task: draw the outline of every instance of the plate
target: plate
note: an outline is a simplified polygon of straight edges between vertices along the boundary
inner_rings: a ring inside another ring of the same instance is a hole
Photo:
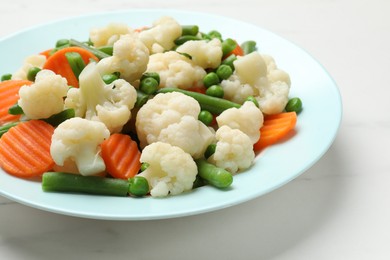
[[[274,57],[278,66],[289,73],[292,81],[291,96],[298,96],[303,100],[304,110],[299,114],[295,135],[287,141],[267,148],[256,157],[253,167],[235,176],[231,189],[224,191],[206,186],[181,195],[164,198],[130,198],[54,193],[46,193],[42,191],[40,182],[17,178],[0,171],[0,195],[29,206],[43,210],[68,215],[96,219],[119,220],[140,220],[161,219],[193,215],[220,209],[239,204],[267,193],[289,182],[304,172],[322,157],[332,143],[337,133],[341,120],[342,110],[341,99],[337,86],[325,69],[304,50],[287,40],[271,32],[250,24],[225,17],[210,14],[171,10],[148,10],[139,9],[108,13],[102,13],[72,18],[30,28],[14,34],[0,40],[1,59],[0,64],[0,74],[12,72],[20,67],[25,57],[52,47],[59,38],[74,38],[80,40],[86,40],[92,27],[104,26],[111,22],[124,22],[134,28],[150,25],[156,19],[164,15],[172,16],[181,24],[197,24],[204,33],[215,29],[221,32],[224,37],[234,38],[239,42],[254,40],[259,44],[259,52],[269,54]]]

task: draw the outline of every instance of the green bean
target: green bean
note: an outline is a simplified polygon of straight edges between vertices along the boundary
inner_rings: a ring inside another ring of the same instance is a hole
[[[20,115],[24,113],[22,108],[17,104],[19,103],[17,103],[15,104],[8,109],[8,113],[12,115]]]
[[[206,74],[203,79],[203,83],[206,88],[207,88],[213,85],[220,83],[220,80],[217,74],[218,73],[213,72],[209,72],[211,73]]]
[[[289,100],[285,108],[286,111],[289,112],[296,112],[297,114],[301,112],[303,108],[302,106],[302,102],[300,98],[296,97],[294,97]]]
[[[110,84],[119,78],[116,74],[112,73],[113,74],[106,74],[102,76],[102,80],[106,83],[104,84]]]
[[[154,72],[145,72],[141,77],[140,81],[141,79],[141,81],[146,78],[149,77],[154,78],[158,83],[159,85],[160,83],[160,77],[158,73]]]
[[[204,157],[207,159],[214,154],[216,150],[216,146],[218,146],[214,143],[213,143],[209,145],[208,146],[204,154]]]
[[[139,108],[143,106],[148,100],[149,99],[149,95],[148,95],[142,91],[138,89],[136,90],[137,92],[137,97],[135,105],[135,107]]]
[[[35,81],[36,75],[42,70],[38,67],[32,67],[28,70],[27,75],[27,79],[30,81]]]
[[[199,159],[195,161],[197,165],[198,169],[198,175],[209,184],[215,187],[223,189],[223,188],[227,188],[231,185],[233,181],[233,177],[231,173],[210,163],[209,163],[204,159]]]
[[[223,98],[224,94],[224,91],[221,85],[213,85],[208,88],[207,89],[205,93],[206,95],[219,98]]]
[[[236,55],[232,54],[231,55],[224,59],[221,63],[223,65],[227,65],[231,67],[232,71],[236,70],[235,69],[234,65],[234,61],[237,60],[237,59]]]
[[[222,42],[222,37],[221,33],[215,30],[213,30],[208,33],[208,37],[211,39],[217,38],[218,39]]]
[[[107,54],[111,56],[113,55],[113,46],[103,46],[96,49],[98,49],[98,50]]]
[[[67,192],[82,193],[100,195],[123,196],[127,196],[129,187],[129,183],[127,180],[108,178],[97,176],[84,176],[80,175],[61,172],[45,172],[42,177],[42,187],[43,191],[58,192]]]
[[[140,83],[139,89],[146,94],[152,94],[156,92],[158,88],[158,81],[151,77],[146,77],[148,78],[144,78]]]
[[[11,122],[13,123],[9,123],[1,126],[0,129],[0,137],[4,134],[11,128],[15,126],[21,122]]]
[[[253,52],[257,50],[256,42],[251,40],[249,41],[243,42],[241,45],[241,47],[244,53],[244,55],[246,55]]]
[[[186,35],[190,35],[195,36],[198,34],[199,30],[199,26],[195,25],[182,25],[182,36]]]
[[[78,52],[68,52],[64,54],[76,78],[78,79],[79,75],[80,75],[82,70],[84,69],[86,65],[85,65],[84,61],[81,56]]]
[[[232,52],[236,47],[237,45],[237,43],[232,39],[229,38],[227,39],[222,42],[222,46],[223,56],[225,56]]]
[[[138,197],[144,196],[148,194],[150,188],[147,179],[141,176],[136,176],[134,177],[129,179],[129,186],[128,193],[131,195]]]
[[[75,46],[80,47],[87,50],[91,52],[99,59],[103,59],[104,58],[109,57],[111,56],[101,51],[86,44],[73,39],[71,39],[70,42],[70,46]]]
[[[53,126],[57,126],[66,120],[71,118],[75,117],[75,110],[72,108],[68,108],[70,109],[66,109],[58,113],[53,115],[46,119],[42,119]]]
[[[196,178],[194,182],[193,181],[193,186],[192,188],[194,189],[205,185],[205,183],[203,179],[198,175],[196,175]]]
[[[200,40],[202,39],[196,36],[190,35],[183,35],[185,36],[181,36],[173,41],[177,45],[181,45],[188,41],[193,41]]]
[[[256,107],[260,107],[259,106],[258,100],[254,97],[252,96],[248,96],[246,99],[246,101],[250,101],[254,103],[256,106]]]
[[[69,45],[69,39],[61,39],[57,41],[55,46],[56,48],[61,47],[67,45]]]
[[[228,65],[224,64],[222,64],[217,68],[216,73],[218,76],[220,80],[224,80],[229,78],[233,73],[233,72],[232,68]]]
[[[167,93],[177,91],[192,97],[193,98],[197,100],[200,105],[202,110],[206,110],[213,114],[219,114],[223,112],[225,110],[234,107],[239,108],[242,106],[241,105],[230,101],[225,99],[209,96],[204,94],[191,91],[184,90],[176,88],[162,88],[157,91],[157,93]]]
[[[205,124],[207,126],[208,126],[212,123],[213,119],[213,116],[209,111],[203,110],[199,113],[198,118],[198,120]]]
[[[8,73],[1,76],[1,81],[11,80],[10,79],[12,78],[12,74]]]

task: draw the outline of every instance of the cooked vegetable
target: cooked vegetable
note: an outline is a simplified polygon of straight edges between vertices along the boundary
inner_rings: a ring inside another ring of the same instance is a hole
[[[107,139],[101,143],[101,155],[103,159],[106,166],[106,170],[112,177],[123,179],[127,179],[135,176],[139,171],[141,166],[140,159],[141,153],[138,149],[137,143],[131,139],[131,137],[127,135],[117,133],[112,135]]]
[[[10,122],[12,123],[3,124],[5,125],[0,126],[0,139],[4,133],[8,132],[9,129],[15,126],[21,122]]]
[[[77,52],[68,52],[64,54],[66,55],[65,56],[73,72],[73,73],[76,77],[78,79],[81,72],[85,67],[85,63],[82,58],[80,54]]]
[[[3,74],[1,77],[1,81],[11,80],[10,79],[12,78],[12,74]]]
[[[144,196],[148,194],[150,189],[149,184],[147,179],[141,176],[136,176],[134,177],[129,179],[129,186],[128,193],[131,195],[139,197]]]
[[[19,91],[19,97],[18,104],[22,109],[27,119],[38,119],[47,118],[62,111],[64,108],[64,98],[67,94],[69,88],[66,79],[61,76],[56,74],[52,71],[44,69],[39,72],[36,76],[35,82],[29,86],[26,85],[21,87]]]
[[[253,52],[257,50],[257,46],[256,45],[257,43],[255,41],[249,40],[250,41],[246,41],[241,44],[241,49],[243,50],[243,54],[246,55]]]
[[[118,74],[112,73],[110,74],[106,74],[102,76],[102,80],[103,80],[106,85],[107,83],[107,85],[112,83],[116,80],[120,78],[116,75]]]
[[[158,84],[157,80],[152,77],[145,77],[147,78],[142,79],[140,83],[139,89],[146,94],[152,94],[156,92],[158,88]]]
[[[4,134],[2,136],[0,140],[0,166],[8,173],[17,177],[28,178],[40,175],[49,170],[53,167],[54,163],[51,157],[50,152],[51,139],[54,129],[50,124],[40,120],[29,120],[31,121],[22,122],[11,128]]]
[[[203,79],[203,83],[206,88],[220,83],[220,79],[216,72],[211,72],[207,74],[206,74]]]
[[[27,75],[31,67],[32,68],[33,67],[42,68],[47,59],[45,55],[37,54],[39,55],[31,55],[25,58],[24,62],[23,60],[23,65],[15,72],[12,75],[12,79],[15,80],[27,80]]]
[[[66,53],[71,52],[76,52],[80,54],[85,64],[88,64],[91,59],[98,61],[98,58],[91,52],[85,49],[78,47],[67,47],[59,50],[53,54],[48,58],[43,66],[43,70],[44,69],[50,70],[62,76],[67,79],[67,83],[72,86],[78,88],[79,84],[78,80],[71,67],[66,57]]]
[[[130,110],[133,108],[137,98],[137,93],[134,87],[123,79],[116,80],[107,86],[102,79],[97,69],[97,65],[93,63],[89,63],[85,68],[80,75],[80,88],[71,88],[68,92],[65,101],[65,108],[75,108],[76,116],[104,123],[111,133],[120,132],[123,127],[129,120],[131,116]]]
[[[199,113],[198,117],[198,121],[199,120],[207,126],[208,126],[212,123],[213,119],[213,116],[209,111],[203,110]]]
[[[237,45],[237,44],[233,39],[227,38],[222,43],[222,49],[223,55],[224,57],[230,55],[233,50],[236,49]]]
[[[19,120],[20,116],[18,115],[12,115],[8,113],[9,109],[18,101],[19,97],[19,90],[22,86],[27,85],[31,85],[32,83],[31,81],[23,80],[6,80],[8,81],[4,81],[0,82],[0,126],[5,124],[9,122],[11,122]]]
[[[219,98],[223,98],[224,94],[224,92],[223,88],[219,85],[213,85],[209,87],[208,87],[205,93],[206,95]]]
[[[290,99],[289,100],[285,108],[286,112],[296,112],[298,115],[302,110],[302,102],[300,98],[296,97]]]
[[[84,43],[78,41],[74,39],[70,39],[70,43],[69,41],[71,47],[75,47],[80,48],[94,55],[94,57],[97,57],[93,59],[98,60],[109,57],[111,56],[103,52]]]
[[[283,113],[265,116],[263,125],[260,129],[260,138],[258,142],[254,144],[254,151],[258,151],[281,140],[289,134],[291,130],[293,130],[296,124],[297,116],[295,112],[287,112]]]
[[[17,104],[15,104],[8,109],[8,113],[12,115],[22,115],[24,113],[22,108],[16,103]]]
[[[229,65],[223,64],[217,68],[216,73],[219,79],[222,80],[228,79],[233,73],[233,72],[232,68]]]
[[[31,81],[35,81],[36,76],[39,71],[41,71],[41,68],[37,67],[32,67],[28,70],[27,75],[27,80]]]
[[[99,195],[122,196],[128,196],[129,183],[127,180],[108,178],[97,176],[84,176],[76,174],[60,172],[45,172],[42,177],[42,187],[43,191],[50,192],[59,192],[82,193]]]
[[[57,165],[62,166],[68,160],[73,161],[77,166],[79,173],[84,176],[93,175],[103,172],[106,168],[105,164],[100,154],[100,144],[110,136],[110,132],[104,124],[98,121],[94,121],[83,119],[78,117],[74,117],[63,122],[54,131],[50,148],[50,152],[51,156]]]
[[[209,184],[218,188],[225,189],[223,188],[228,188],[232,183],[233,182],[233,178],[232,174],[228,171],[224,169],[217,167],[213,164],[207,162],[207,161],[203,159],[199,159],[195,161],[197,166],[198,171],[198,175]]]
[[[181,26],[182,30],[182,35],[192,35],[194,36],[198,34],[199,30],[199,26],[195,25],[183,25]]]
[[[75,113],[74,109],[66,109],[56,114],[55,114],[46,119],[44,119],[42,120],[50,124],[55,127],[57,126],[68,119],[75,117]]]
[[[183,90],[175,88],[162,88],[157,91],[157,93],[161,93],[178,92],[182,93],[191,97],[198,101],[202,109],[210,112],[213,114],[218,114],[222,113],[226,109],[234,107],[239,108],[241,105],[230,101],[228,100],[210,96],[201,93],[190,91]]]

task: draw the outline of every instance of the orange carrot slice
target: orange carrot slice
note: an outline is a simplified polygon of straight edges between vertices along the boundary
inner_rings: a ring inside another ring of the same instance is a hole
[[[141,153],[138,149],[137,143],[131,139],[131,137],[127,135],[117,133],[112,135],[101,144],[101,155],[106,165],[106,170],[109,174],[115,178],[126,179],[133,177],[139,172],[141,166],[140,159]]]
[[[98,61],[98,59],[94,54],[89,51],[79,47],[67,47],[61,49],[57,51],[48,58],[44,64],[43,69],[49,69],[67,79],[69,85],[78,88],[79,84],[77,77],[74,74],[71,67],[68,62],[65,54],[69,52],[76,52],[80,54],[85,64],[88,64],[90,59],[94,59],[94,60]]]
[[[49,57],[53,49],[48,49],[46,50],[41,52],[38,54],[46,56],[46,58],[50,58]]]
[[[18,101],[19,97],[19,90],[22,86],[27,85],[31,85],[32,83],[31,81],[23,80],[8,80],[6,81],[0,82],[0,126],[7,123],[12,122],[18,121],[20,117],[19,115],[12,115],[8,113],[9,108],[15,104]]]
[[[12,175],[23,178],[28,178],[38,176],[49,170],[55,165],[50,153],[51,138],[55,128],[49,124],[40,120],[31,120],[20,123],[16,126],[12,127],[9,131],[2,136],[0,140],[0,166],[7,172]]]
[[[258,142],[254,144],[254,151],[258,151],[281,140],[296,126],[297,116],[295,112],[286,112],[283,113],[265,116],[263,125],[260,129],[260,138]]]

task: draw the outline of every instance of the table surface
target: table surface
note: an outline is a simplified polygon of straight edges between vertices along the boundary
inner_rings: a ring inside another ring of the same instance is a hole
[[[133,1],[119,0],[58,1],[54,0],[31,1],[27,0],[3,1],[0,19],[0,37],[31,26],[63,18],[105,11],[138,8],[170,8],[183,10],[202,11],[242,20],[270,30],[294,42],[305,49],[327,69],[338,85],[343,99],[343,121],[334,143],[321,160],[299,177],[286,185],[268,194],[240,205],[204,214],[181,218],[147,221],[114,221],[92,220],[55,214],[28,207],[0,196],[0,259],[67,259],[71,256],[77,259],[295,259],[390,259],[389,243],[390,239],[390,125],[389,106],[390,86],[384,81],[390,70],[390,1],[384,0],[297,0],[293,1],[281,0],[268,1],[260,0],[223,1],[211,0],[186,1],[172,0]]]

